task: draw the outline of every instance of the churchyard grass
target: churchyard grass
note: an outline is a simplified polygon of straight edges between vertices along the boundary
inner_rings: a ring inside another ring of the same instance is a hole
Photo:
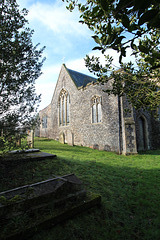
[[[32,183],[56,176],[61,176],[66,174],[73,173],[83,181],[87,190],[101,195],[102,199],[102,203],[101,207],[93,208],[76,216],[73,218],[47,230],[43,230],[35,234],[30,240],[108,240],[143,240],[160,240],[160,150],[150,151],[131,156],[125,156],[103,151],[94,150],[89,148],[77,146],[72,147],[65,144],[61,144],[57,141],[40,138],[35,138],[35,148],[39,148],[42,151],[58,155],[57,158],[34,162],[29,162],[18,164],[14,164],[5,165],[0,162],[0,191],[23,185]]]

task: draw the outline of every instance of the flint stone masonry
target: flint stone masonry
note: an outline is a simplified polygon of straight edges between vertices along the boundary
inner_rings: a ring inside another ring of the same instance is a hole
[[[111,151],[118,151],[119,137],[119,132],[117,124],[118,120],[118,110],[117,97],[110,96],[106,99],[106,94],[102,90],[102,86],[101,86],[94,82],[85,88],[78,89],[68,72],[65,66],[62,67],[53,97],[50,105],[39,113],[41,120],[45,114],[49,114],[48,128],[44,129],[40,125],[40,137],[48,137],[53,139],[57,139],[63,142],[67,143],[71,145],[92,146],[93,147],[96,143],[99,147],[99,149],[104,149],[105,145],[110,146]],[[70,109],[69,113],[70,117],[70,123],[66,126],[59,126],[59,115],[58,108],[59,106],[58,101],[60,92],[63,88],[69,93],[70,97]],[[92,124],[91,107],[91,98],[96,95],[97,96],[101,96],[103,100],[102,105],[102,123],[98,123]],[[63,140],[62,133],[64,133],[64,138]]]
[[[58,140],[62,143],[67,143],[73,146],[74,145],[86,146],[95,149],[110,151],[126,154],[137,154],[137,148],[140,144],[140,142],[144,141],[145,148],[148,149],[158,146],[160,144],[160,140],[155,135],[156,129],[158,129],[156,134],[160,134],[160,126],[159,121],[156,121],[157,127],[153,126],[153,119],[147,114],[142,111],[141,115],[135,111],[127,100],[125,96],[120,98],[113,95],[109,95],[103,91],[111,87],[111,82],[103,85],[97,83],[95,78],[92,78],[85,75],[66,68],[64,64],[62,66],[53,96],[50,105],[44,109],[40,111],[39,115],[42,122],[43,117],[47,117],[47,126],[45,129],[41,123],[40,127],[40,137],[45,137]],[[60,115],[59,104],[60,94],[62,90],[69,94],[69,123],[60,126]],[[91,99],[95,96],[101,99],[101,104],[102,122],[92,123],[92,103]],[[145,120],[143,122],[143,131],[140,138],[140,133],[139,119],[142,114]]]

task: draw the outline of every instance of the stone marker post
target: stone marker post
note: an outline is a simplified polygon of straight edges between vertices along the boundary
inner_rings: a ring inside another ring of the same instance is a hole
[[[122,98],[121,96],[121,100],[122,116],[122,137],[123,147],[122,154],[126,155],[133,154],[137,154],[136,137],[135,123],[133,115],[133,108],[131,104],[130,104],[125,96],[123,96]]]
[[[34,130],[28,130],[27,134],[28,132],[27,140],[27,144],[30,146],[28,147],[34,148]]]

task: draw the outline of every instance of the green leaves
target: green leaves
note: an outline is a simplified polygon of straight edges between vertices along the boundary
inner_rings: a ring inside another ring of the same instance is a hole
[[[92,37],[95,41],[96,45],[92,50],[100,50],[104,54],[109,49],[117,50],[117,59],[119,56],[119,62],[124,69],[124,73],[122,73],[118,76],[112,75],[114,79],[113,78],[112,90],[107,90],[109,93],[121,95],[125,94],[129,97],[131,102],[134,107],[138,108],[142,107],[151,110],[155,109],[160,101],[160,97],[155,94],[155,87],[160,81],[160,9],[160,4],[159,0],[133,0],[135,1],[127,0],[100,0],[96,1],[92,0],[85,0],[81,6],[82,13],[81,18],[83,21],[94,33]],[[100,59],[92,58],[87,58],[86,66],[88,67],[90,71],[96,74],[102,83],[108,82],[108,78],[109,72],[112,68],[111,64],[107,59],[105,66],[101,66]],[[132,55],[136,57],[136,62],[135,66],[131,66],[129,63],[125,66],[123,62],[129,47]],[[70,0],[66,1],[70,3],[76,1]],[[156,96],[154,99],[150,97],[151,95]],[[146,79],[142,78],[145,74]],[[149,80],[154,79],[154,82]]]
[[[150,10],[149,10],[143,14],[140,18],[138,22],[139,25],[143,25],[144,23],[148,22],[154,18],[155,18],[159,11],[156,9],[152,9]]]
[[[100,0],[100,4],[101,4],[103,10],[106,11],[108,10],[108,1],[104,0]]]
[[[134,38],[131,42],[131,48],[136,51],[139,49],[137,47],[134,43]]]
[[[101,42],[98,36],[99,35],[96,35],[92,36],[92,37],[96,43],[100,44]]]
[[[141,52],[148,54],[149,52],[149,48],[148,48],[145,46],[141,44],[138,46],[138,47]]]
[[[150,0],[135,0],[134,5],[134,10],[139,10],[137,11],[141,10],[144,11],[144,9],[148,8],[152,3],[154,1]]]
[[[102,50],[104,48],[100,47],[96,46],[98,47],[95,47],[91,50]]]
[[[122,23],[125,28],[129,28],[130,24],[130,21],[128,16],[127,15],[123,15],[122,18]]]
[[[121,37],[117,37],[114,43],[116,45],[121,43],[124,38],[127,38],[124,36],[119,36]]]
[[[0,40],[0,68],[1,66],[0,76],[0,132],[2,128],[5,137],[12,133],[16,131],[19,131],[21,127],[25,128],[28,127],[35,112],[40,100],[40,96],[37,96],[35,89],[35,81],[41,74],[41,68],[45,59],[41,57],[44,49],[39,47],[39,43],[34,47],[32,41],[33,30],[29,29],[27,25],[25,25],[29,22],[25,19],[27,13],[26,9],[21,12],[19,10],[16,1],[8,0],[1,3],[2,8],[0,8],[1,23],[0,28],[1,35]]]

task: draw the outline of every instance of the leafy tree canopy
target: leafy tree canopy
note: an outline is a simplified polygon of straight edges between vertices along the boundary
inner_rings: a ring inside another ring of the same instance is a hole
[[[33,113],[36,109],[40,100],[40,96],[37,96],[35,90],[35,81],[41,74],[41,68],[45,59],[42,56],[44,48],[39,49],[39,44],[33,47],[32,39],[33,31],[27,25],[28,23],[25,17],[28,13],[26,9],[20,11],[17,4],[15,0],[1,0],[0,5],[0,129],[2,134],[2,131],[4,135],[9,135],[23,127],[23,130],[30,125],[33,118]]]
[[[71,10],[77,5],[79,10],[82,14],[81,16],[82,20],[79,22],[87,24],[90,29],[94,31],[95,35],[91,37],[93,37],[98,46],[93,49],[99,49],[104,53],[106,49],[111,48],[119,52],[120,54],[119,61],[122,62],[122,57],[126,57],[126,51],[128,47],[131,47],[134,53],[135,54],[139,52],[145,53],[150,56],[145,60],[149,62],[153,67],[159,66],[160,53],[159,48],[154,47],[159,45],[160,17],[160,4],[159,0],[92,0],[87,0],[84,5],[78,1],[70,0],[66,0],[70,3],[68,8]],[[138,38],[138,42],[136,41]]]
[[[85,24],[95,33],[92,37],[95,41],[97,45],[92,50],[99,50],[106,56],[106,66],[101,66],[99,58],[94,57],[90,58],[89,56],[85,59],[87,68],[98,76],[101,82],[105,82],[109,81],[108,70],[113,70],[112,65],[112,58],[105,55],[105,51],[110,48],[111,49],[116,50],[119,57],[119,61],[123,69],[123,72],[112,72],[111,76],[113,81],[112,88],[111,90],[107,90],[108,93],[118,94],[120,96],[126,94],[134,107],[138,109],[140,108],[144,108],[151,111],[156,109],[160,104],[160,92],[156,90],[159,83],[160,51],[160,5],[159,0],[88,0],[84,1],[76,0],[66,0],[68,4],[67,8],[71,11],[77,6],[81,14],[81,23]],[[132,54],[137,57],[136,63],[137,63],[136,67],[130,63],[123,65],[123,58],[126,57],[126,53],[128,48],[132,49]]]

